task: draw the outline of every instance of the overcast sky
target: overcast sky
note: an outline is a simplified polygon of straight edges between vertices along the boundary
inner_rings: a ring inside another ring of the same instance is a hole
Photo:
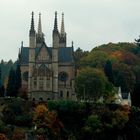
[[[31,13],[33,10],[35,13],[35,25],[37,29],[38,23],[38,13],[41,12],[42,16],[42,25],[43,31],[45,35],[45,39],[48,46],[51,46],[52,42],[52,33],[54,17],[54,12],[57,11],[58,13],[58,23],[60,28],[61,18],[61,13],[64,12],[65,16],[65,27],[67,35],[67,46],[71,46],[71,41],[74,41],[74,45],[75,49],[79,47],[85,50],[90,50],[96,46],[107,43],[112,42],[133,42],[135,38],[137,38],[140,34],[140,0],[1,0],[0,3],[0,59],[9,60],[9,59],[16,60],[17,58],[18,52],[22,40],[24,42],[24,46],[28,46],[28,37],[30,25]]]

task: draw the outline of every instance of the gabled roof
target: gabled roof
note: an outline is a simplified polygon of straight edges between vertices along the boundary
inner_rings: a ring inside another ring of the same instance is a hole
[[[50,50],[44,42],[41,44],[41,47],[36,47],[35,50],[35,58],[38,56],[42,48],[45,47],[49,55],[50,58],[51,56],[51,51]]]
[[[59,63],[69,63],[73,62],[73,47],[62,47],[58,49],[58,59]],[[29,61],[29,47],[21,47],[21,52],[20,61],[21,65],[28,65]],[[35,50],[35,56],[37,56],[39,54],[41,47],[36,47]],[[53,49],[52,47],[48,47],[46,46],[47,49],[49,54],[50,54],[51,57],[52,54],[52,49]]]
[[[29,59],[29,48],[27,47],[21,47],[21,52],[20,61],[21,65],[28,65]]]
[[[73,48],[71,47],[61,47],[63,48],[59,48],[58,53],[58,61],[63,63],[72,62],[73,62]]]

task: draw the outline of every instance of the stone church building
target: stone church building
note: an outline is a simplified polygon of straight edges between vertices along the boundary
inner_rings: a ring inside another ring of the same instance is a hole
[[[52,34],[52,46],[50,47],[49,48],[45,42],[44,35],[42,31],[41,18],[41,14],[39,14],[39,15],[38,29],[36,33],[34,26],[34,14],[32,11],[31,25],[29,33],[29,47],[24,47],[22,42],[21,48],[19,54],[19,60],[21,68],[22,82],[22,88],[27,91],[29,100],[51,100],[66,99],[70,99],[75,100],[76,98],[74,85],[75,75],[75,70],[74,59],[73,52],[74,54],[73,46],[73,42],[71,47],[67,47],[66,41],[67,42],[65,29],[64,26],[64,14],[62,14],[61,28],[60,32],[59,32],[57,24],[57,12],[55,12],[54,27]]]

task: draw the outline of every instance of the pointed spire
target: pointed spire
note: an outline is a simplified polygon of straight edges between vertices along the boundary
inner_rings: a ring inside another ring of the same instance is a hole
[[[39,17],[38,28],[38,35],[42,36],[42,31],[41,18],[41,13],[39,13]]]
[[[31,24],[30,31],[30,35],[35,35],[34,22],[34,12],[32,12]]]
[[[54,26],[54,30],[52,30],[58,32],[57,23],[57,12],[56,10],[55,15]]]
[[[62,13],[62,17],[61,28],[61,35],[64,36],[65,35],[65,31],[64,20],[64,13]]]

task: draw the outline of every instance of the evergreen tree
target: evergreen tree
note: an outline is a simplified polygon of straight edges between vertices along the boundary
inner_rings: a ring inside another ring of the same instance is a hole
[[[107,61],[104,68],[105,75],[108,77],[108,81],[112,83],[113,84],[114,84],[114,80],[112,68],[112,62],[109,60],[107,60]]]
[[[3,97],[4,95],[5,89],[2,83],[2,71],[0,66],[0,97]]]
[[[17,96],[16,89],[16,84],[15,80],[16,82],[15,78],[16,74],[14,69],[12,68],[11,68],[8,79],[8,83],[6,91],[6,95],[9,96]]]
[[[139,48],[140,46],[140,35],[138,39],[135,39],[135,43]]]
[[[19,63],[17,61],[16,73],[15,71],[16,76],[15,77],[15,82],[16,92],[18,95],[19,92],[20,87],[21,89],[21,80],[22,82],[21,77],[21,71]]]

